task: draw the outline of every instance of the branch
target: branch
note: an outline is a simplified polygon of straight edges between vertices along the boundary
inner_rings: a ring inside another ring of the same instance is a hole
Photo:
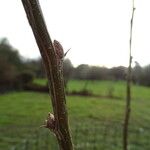
[[[73,146],[71,137],[69,129],[68,116],[66,105],[66,99],[64,89],[64,85],[62,69],[62,58],[58,55],[56,51],[57,49],[52,42],[47,30],[47,29],[42,13],[40,5],[38,0],[22,0],[22,3],[24,7],[29,23],[32,29],[34,35],[41,54],[44,64],[48,79],[51,98],[54,113],[54,117],[52,114],[49,114],[46,123],[45,127],[49,128],[56,136],[61,150],[73,150]],[[63,50],[64,49],[61,49],[61,54]]]
[[[132,31],[133,25],[134,13],[135,9],[134,4],[134,0],[133,1],[132,14],[131,18],[130,27],[130,34],[129,49],[129,63],[127,77],[127,84],[126,91],[127,95],[126,100],[125,117],[124,119],[123,134],[123,148],[124,150],[128,150],[128,129],[130,116],[131,110],[131,103],[130,105],[131,101],[131,79],[132,77],[131,72],[132,66],[131,68],[132,61],[132,57],[131,53],[132,47]]]

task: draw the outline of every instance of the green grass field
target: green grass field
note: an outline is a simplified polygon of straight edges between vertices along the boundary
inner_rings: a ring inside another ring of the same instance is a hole
[[[75,149],[81,150],[87,149],[91,150],[93,149],[100,150],[98,149],[109,150],[121,150],[122,146],[122,125],[124,112],[125,102],[125,82],[99,81],[88,81],[87,89],[91,90],[95,94],[106,95],[110,87],[113,88],[113,94],[116,96],[121,97],[121,99],[117,99],[99,98],[94,97],[72,96],[67,96],[67,103],[69,115],[71,131],[72,131],[73,139],[75,145]],[[49,96],[45,93],[27,92],[12,92],[4,95],[0,95],[0,150],[7,150],[15,148],[28,150],[39,149],[57,149],[55,138],[49,132],[47,129],[39,128],[40,125],[42,125],[47,116],[48,112],[52,110]],[[132,102],[132,108],[130,124],[130,141],[129,139],[130,146],[130,150],[150,150],[150,144],[148,139],[150,139],[150,126],[149,128],[150,120],[150,88],[143,87],[132,85],[132,93],[133,97]],[[75,90],[80,91],[84,86],[86,81],[71,81],[68,86],[69,91]],[[36,80],[35,82],[42,84],[46,84],[45,80]]]
[[[88,81],[80,80],[82,81],[71,80],[70,82],[69,80],[68,87],[69,91],[78,91],[82,90],[85,86],[86,83],[86,89],[90,91],[94,94],[96,94],[104,96],[108,95],[108,94],[111,88],[113,96],[120,97],[123,99],[125,99],[126,95],[126,82],[122,81]],[[139,99],[150,100],[150,88],[136,85],[133,85],[131,86],[132,90],[132,99],[136,99],[135,100]],[[34,82],[41,85],[45,85],[47,82],[47,80],[43,79],[36,79]]]

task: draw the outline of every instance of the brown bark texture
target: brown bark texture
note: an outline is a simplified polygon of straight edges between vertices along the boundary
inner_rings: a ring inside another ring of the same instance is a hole
[[[66,103],[66,99],[64,89],[63,68],[62,64],[63,59],[57,56],[55,48],[52,42],[47,29],[42,12],[40,5],[38,0],[22,0],[22,3],[24,7],[29,23],[32,29],[34,35],[41,54],[44,64],[49,84],[49,87],[51,98],[54,114],[54,118],[52,114],[49,114],[46,123],[45,127],[49,128],[56,136],[59,146],[61,150],[73,150],[73,145],[69,127],[68,116]]]

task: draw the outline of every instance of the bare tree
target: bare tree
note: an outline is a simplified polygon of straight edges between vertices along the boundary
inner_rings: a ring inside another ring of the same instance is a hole
[[[73,146],[69,128],[68,117],[68,115],[66,105],[66,99],[64,89],[63,72],[63,66],[62,68],[64,54],[63,49],[59,42],[55,41],[54,40],[54,45],[52,42],[47,30],[39,2],[38,0],[22,0],[22,3],[26,12],[28,20],[33,32],[38,46],[43,60],[49,83],[51,98],[54,114],[49,113],[46,122],[45,127],[50,129],[55,135],[57,139],[59,146],[61,150],[73,150]]]

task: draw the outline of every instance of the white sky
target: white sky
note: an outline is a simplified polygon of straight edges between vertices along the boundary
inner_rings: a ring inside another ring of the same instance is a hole
[[[130,24],[132,5],[132,0],[40,0],[40,1],[50,35],[52,39],[57,39],[63,46],[65,50],[71,48],[70,52],[67,55],[75,66],[83,63],[87,64],[111,67],[114,66],[123,65],[127,66],[128,64],[129,38]],[[20,54],[26,57],[32,58],[36,58],[40,56],[39,51],[36,45],[31,29],[29,25],[22,5],[21,0],[0,0],[0,37],[7,37],[11,45],[19,50]],[[134,61],[138,61],[141,65],[145,65],[150,63],[150,52],[149,54],[150,46],[150,0],[135,0],[135,5],[136,9],[135,13],[133,31],[133,46],[132,53]]]

